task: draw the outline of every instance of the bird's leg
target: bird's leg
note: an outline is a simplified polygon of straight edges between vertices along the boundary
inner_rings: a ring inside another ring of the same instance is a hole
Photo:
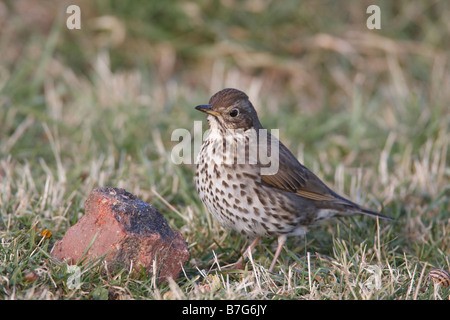
[[[257,237],[248,247],[244,252],[242,256],[238,259],[238,261],[233,264],[230,265],[225,267],[227,269],[242,269],[243,267],[243,263],[245,256],[247,256],[253,249],[260,240],[260,237]]]
[[[278,238],[278,244],[273,260],[269,269],[269,272],[273,272],[272,271],[274,267],[278,257],[286,241],[286,236],[284,235],[280,235]]]

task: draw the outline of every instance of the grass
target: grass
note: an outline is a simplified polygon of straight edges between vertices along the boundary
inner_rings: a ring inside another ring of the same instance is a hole
[[[417,299],[450,299],[450,288],[435,285],[427,277],[432,268],[450,270],[449,166],[450,114],[448,24],[450,12],[447,2],[380,1],[383,29],[370,31],[365,27],[366,4],[361,1],[349,8],[326,1],[302,2],[288,1],[286,7],[267,1],[269,9],[260,6],[264,1],[247,1],[240,11],[230,1],[204,2],[134,2],[124,7],[120,1],[81,1],[82,30],[65,29],[65,9],[49,2],[7,1],[0,5],[4,20],[0,35],[0,298],[5,299]],[[313,228],[305,239],[289,238],[273,274],[267,271],[276,246],[274,239],[265,239],[255,250],[243,271],[224,271],[221,267],[238,259],[246,239],[221,227],[206,211],[193,188],[193,165],[173,165],[169,154],[176,143],[169,139],[174,128],[193,129],[193,121],[205,119],[192,107],[206,102],[211,94],[224,87],[238,87],[249,94],[266,128],[280,128],[280,137],[304,164],[344,195],[397,219],[393,223],[361,217],[333,221]],[[72,291],[67,284],[70,275],[65,264],[50,258],[51,248],[84,213],[84,202],[93,187],[120,186],[159,208],[173,229],[179,229],[189,244],[190,258],[179,278],[166,284],[157,284],[152,277],[131,277],[126,269],[114,274],[104,274],[101,260],[82,265],[81,288]],[[48,228],[52,238],[39,235]]]

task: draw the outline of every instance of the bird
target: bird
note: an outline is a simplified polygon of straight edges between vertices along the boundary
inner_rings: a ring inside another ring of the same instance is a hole
[[[202,144],[196,160],[195,184],[200,199],[212,216],[222,225],[235,231],[248,238],[253,240],[235,265],[241,266],[243,257],[251,251],[261,239],[277,237],[278,244],[268,272],[272,272],[288,236],[305,236],[309,227],[333,218],[357,215],[365,215],[388,220],[394,220],[377,211],[359,205],[336,193],[307,168],[298,161],[285,145],[263,127],[254,107],[245,93],[235,88],[226,88],[214,94],[206,105],[199,105],[194,108],[206,114],[209,126],[209,131]]]

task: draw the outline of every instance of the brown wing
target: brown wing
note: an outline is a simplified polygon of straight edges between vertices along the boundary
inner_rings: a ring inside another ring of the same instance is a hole
[[[334,208],[341,206],[349,208],[359,213],[378,217],[389,220],[394,220],[378,212],[358,205],[340,196],[329,188],[315,175],[300,163],[286,147],[279,141],[279,168],[276,174],[270,175],[261,175],[262,181],[272,187],[282,190],[294,193],[302,197],[318,201],[324,201],[323,205],[327,206],[330,205]],[[269,134],[267,139],[277,139]],[[270,142],[268,142],[266,147],[270,150]]]
[[[315,175],[305,167],[299,163],[297,159],[293,155],[280,141],[279,144],[279,167],[277,173],[272,175],[261,175],[262,180],[267,184],[278,189],[295,193],[300,196],[314,200],[321,201],[338,201],[343,200],[332,191]],[[270,151],[270,139],[277,139],[268,134],[268,140],[267,147]]]

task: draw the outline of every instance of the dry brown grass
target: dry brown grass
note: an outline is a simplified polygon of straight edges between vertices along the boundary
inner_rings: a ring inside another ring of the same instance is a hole
[[[233,1],[221,1],[216,8],[191,2],[180,2],[180,7],[157,9],[180,22],[170,27],[155,16],[148,22],[138,12],[152,13],[157,7],[120,9],[120,4],[80,1],[84,19],[81,33],[64,30],[64,24],[54,24],[53,16],[59,9],[50,1],[37,3],[22,0],[0,3],[0,17],[4,17],[0,45],[0,294],[3,299],[424,299],[449,299],[449,289],[436,286],[427,279],[431,268],[450,269],[449,169],[450,85],[448,33],[449,10],[447,3],[382,2],[383,28],[378,32],[365,29],[365,2],[332,11],[328,2],[309,2],[294,10],[280,8],[271,15],[257,5],[262,1],[246,1],[245,17],[223,18],[234,12]],[[333,222],[313,229],[306,239],[290,239],[274,274],[267,271],[275,243],[267,239],[255,251],[242,272],[221,271],[221,267],[237,259],[246,240],[222,228],[205,211],[192,186],[192,166],[171,164],[171,132],[177,128],[192,128],[193,121],[202,119],[192,107],[205,102],[213,92],[225,87],[236,87],[248,92],[267,128],[279,128],[281,137],[302,162],[339,191],[396,219],[394,223],[356,218]],[[101,274],[102,261],[83,267],[81,290],[68,289],[66,266],[50,258],[51,246],[82,216],[85,197],[95,186],[120,186],[157,206],[188,241],[191,259],[180,278],[158,287],[152,278],[134,279],[124,270],[116,275]],[[54,236],[48,240],[38,234],[48,228]],[[38,276],[29,283],[26,276],[31,270]]]

